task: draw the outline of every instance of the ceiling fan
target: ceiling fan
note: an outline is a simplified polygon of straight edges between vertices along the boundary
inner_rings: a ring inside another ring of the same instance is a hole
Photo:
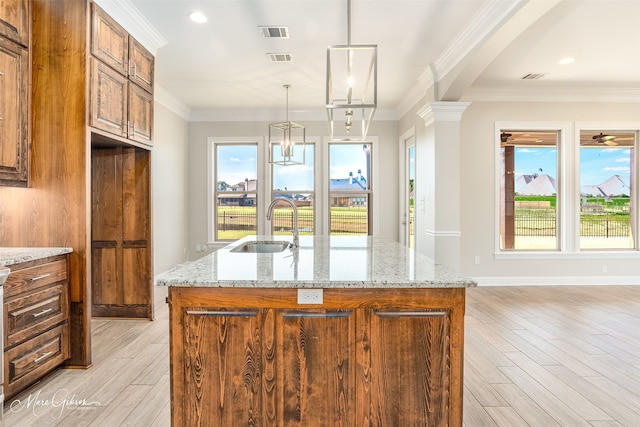
[[[616,146],[619,144],[615,141],[616,137],[617,136],[611,135],[606,135],[601,132],[599,135],[595,135],[591,138],[594,140],[599,144],[604,144],[610,146]]]
[[[502,132],[500,136],[501,141],[502,143],[506,143],[507,141],[511,139],[512,135],[513,134],[509,133]]]

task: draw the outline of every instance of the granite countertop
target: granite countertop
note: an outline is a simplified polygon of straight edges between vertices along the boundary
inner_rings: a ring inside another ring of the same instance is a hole
[[[248,236],[158,278],[157,285],[165,286],[297,288],[455,288],[476,286],[476,282],[448,267],[436,263],[431,259],[394,241],[364,236],[301,236],[299,249],[289,249],[276,253],[240,253],[230,251],[248,241],[281,240],[292,241],[291,236]]]
[[[0,247],[0,266],[9,266],[23,262],[41,259],[62,254],[71,253],[74,249],[63,247]]]

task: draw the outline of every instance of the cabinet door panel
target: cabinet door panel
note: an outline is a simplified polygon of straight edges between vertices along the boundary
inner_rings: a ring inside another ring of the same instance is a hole
[[[128,137],[136,141],[150,145],[152,141],[153,121],[153,96],[143,89],[133,84],[129,84],[129,103],[128,107],[129,113],[129,122]]]
[[[24,46],[29,46],[29,17],[28,0],[2,0],[0,3],[0,35],[8,38]]]
[[[129,79],[152,94],[153,93],[154,77],[154,56],[136,40],[130,36],[129,41],[130,68],[129,73]]]
[[[152,293],[153,285],[150,219],[150,154],[147,150],[136,148],[114,147],[116,148],[92,148],[92,250],[93,280],[92,287],[94,316],[149,318],[153,318]]]
[[[29,80],[28,52],[12,42],[0,38],[0,185],[27,186],[28,176],[28,113],[28,97],[27,88]]]
[[[91,40],[91,53],[97,58],[111,67],[123,76],[127,76],[129,55],[128,50],[128,33],[114,20],[94,3],[92,3],[93,12]]]
[[[449,385],[450,365],[449,334],[450,316],[447,310],[417,311],[375,311],[371,315],[370,340],[371,354],[371,416],[373,425],[424,426],[439,426],[448,425],[449,401]]]
[[[120,136],[126,136],[127,112],[127,89],[128,83],[126,77],[117,73],[101,62],[96,60],[92,60],[91,99],[91,115],[90,122],[92,126],[114,134]]]
[[[280,314],[281,336],[280,356],[276,363],[278,367],[278,389],[283,407],[281,415],[284,425],[345,426],[357,425],[355,418],[355,351],[354,344],[355,334],[354,315],[352,311],[325,310],[307,310],[298,312],[294,311],[285,311]]]
[[[258,310],[239,310],[187,309],[184,318],[184,371],[184,378],[178,379],[184,386],[184,399],[179,404],[184,415],[183,425],[238,426],[262,426],[260,397],[261,351],[259,328],[262,312]]]

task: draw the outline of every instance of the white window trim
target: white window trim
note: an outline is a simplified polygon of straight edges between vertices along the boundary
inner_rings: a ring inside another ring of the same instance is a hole
[[[367,140],[361,143],[370,143],[372,146],[372,156],[371,175],[369,178],[371,181],[371,187],[370,192],[372,201],[371,206],[371,219],[372,221],[371,232],[373,236],[379,236],[379,220],[380,212],[379,208],[380,204],[376,189],[378,185],[377,183],[380,178],[379,171],[379,137],[375,136],[367,136]],[[355,144],[359,141],[336,141],[336,139],[346,139],[346,136],[335,136],[334,140],[328,137],[323,137],[322,158],[322,164],[324,175],[322,179],[324,188],[322,190],[322,198],[323,205],[321,211],[321,217],[324,232],[327,236],[330,230],[329,219],[329,180],[330,176],[329,153],[329,144],[334,143]]]
[[[265,194],[261,187],[266,184],[260,183],[265,180],[264,153],[265,137],[207,137],[207,156],[208,160],[207,183],[207,230],[209,244],[226,244],[230,242],[223,240],[216,240],[215,227],[213,220],[214,214],[214,195],[215,191],[213,181],[214,172],[216,166],[214,160],[214,147],[218,144],[233,144],[238,145],[242,144],[253,145],[257,144],[257,169],[258,189],[257,187],[258,200],[256,213],[260,219],[266,213],[266,209],[261,201],[261,190]],[[264,233],[265,222],[257,220],[257,235]]]
[[[314,170],[314,187],[311,191],[314,197],[313,211],[314,219],[314,234],[316,235],[321,234],[321,230],[319,230],[319,222],[318,220],[320,213],[318,206],[318,191],[321,178],[321,171],[320,171],[318,151],[321,145],[322,137],[305,136],[305,146],[314,146],[314,162],[313,166]],[[272,200],[274,191],[272,183],[273,181],[273,170],[267,160],[267,173],[269,178],[269,182],[266,189],[269,202]],[[266,207],[263,219],[267,233],[271,233],[270,229],[270,225],[266,219]],[[266,159],[270,158],[268,156],[269,144],[265,142],[266,148]],[[302,189],[301,192],[305,192]]]
[[[636,249],[610,249],[599,251],[581,251],[579,245],[580,235],[580,224],[579,211],[574,208],[580,199],[579,188],[580,171],[579,166],[580,131],[606,129],[635,132],[639,137],[640,123],[630,122],[527,122],[497,121],[494,125],[494,141],[500,141],[500,129],[519,130],[543,130],[558,131],[560,135],[558,142],[558,174],[557,181],[560,189],[557,204],[560,210],[558,217],[560,234],[559,250],[523,251],[504,251],[500,249],[500,167],[500,146],[494,142],[494,254],[495,260],[597,259],[640,259],[639,240],[636,235]],[[640,216],[640,203],[638,195],[640,180],[640,173],[636,173],[634,182],[636,194],[636,215]],[[635,155],[636,168],[640,169],[639,157],[640,146],[636,146]],[[573,169],[567,172],[566,164]]]

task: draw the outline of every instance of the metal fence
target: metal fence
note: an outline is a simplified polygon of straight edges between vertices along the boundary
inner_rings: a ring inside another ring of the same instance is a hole
[[[364,235],[368,234],[368,223],[366,211],[351,212],[338,210],[339,211],[332,211],[330,220],[331,228],[331,234],[343,234]],[[228,211],[219,209],[217,219],[217,229],[220,231],[230,231],[234,230],[253,231],[257,230],[256,212],[248,212]],[[277,232],[290,231],[293,225],[293,212],[290,210],[281,210],[275,209],[273,215],[271,222],[274,230]],[[313,234],[314,230],[314,222],[313,213],[309,211],[298,211],[298,226],[301,234]]]
[[[627,237],[631,235],[630,220],[629,215],[604,213],[602,214],[595,214],[581,215],[580,226],[580,235],[584,237],[602,237],[606,238],[621,237]],[[523,237],[551,237],[556,236],[556,216],[554,210],[516,210],[515,219],[515,235]]]

